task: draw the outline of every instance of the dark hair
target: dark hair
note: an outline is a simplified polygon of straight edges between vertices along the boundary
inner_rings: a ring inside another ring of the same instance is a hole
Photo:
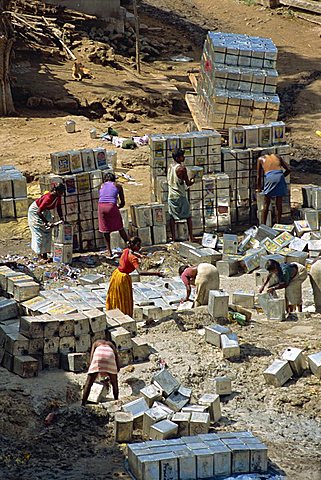
[[[182,265],[180,266],[178,272],[179,270],[179,276],[181,276],[186,269],[189,268],[189,265]]]
[[[280,264],[275,260],[272,259],[267,261],[265,267],[268,272],[271,272],[277,270],[277,274],[278,276],[282,276],[282,270]]]
[[[65,185],[63,183],[59,183],[55,185],[54,185],[52,189],[53,192],[61,192],[65,193],[66,189]]]
[[[141,237],[134,236],[136,237],[132,237],[128,240],[128,244],[129,248],[133,248],[134,246],[138,246],[137,245],[142,243],[141,239],[139,238]]]
[[[182,149],[176,149],[172,152],[172,156],[175,161],[178,157],[184,156],[185,151]]]
[[[104,182],[114,182],[116,181],[116,177],[114,173],[110,172],[107,172],[104,176]]]

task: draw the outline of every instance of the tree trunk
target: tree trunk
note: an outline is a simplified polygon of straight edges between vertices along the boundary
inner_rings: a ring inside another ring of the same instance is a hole
[[[0,13],[0,115],[5,116],[15,113],[14,105],[11,91],[10,78],[9,74],[10,70],[11,58],[14,41],[14,34],[9,15],[4,13]]]

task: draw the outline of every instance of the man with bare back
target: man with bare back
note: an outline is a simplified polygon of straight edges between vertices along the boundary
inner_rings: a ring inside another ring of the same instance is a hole
[[[290,174],[290,166],[278,155],[274,154],[259,156],[257,167],[257,192],[262,194],[265,196],[264,203],[262,223],[265,224],[266,222],[270,204],[272,198],[276,198],[277,219],[277,223],[281,223],[282,213],[282,199],[287,193],[287,186],[285,181],[285,177]],[[263,180],[263,175],[264,177],[264,183]]]

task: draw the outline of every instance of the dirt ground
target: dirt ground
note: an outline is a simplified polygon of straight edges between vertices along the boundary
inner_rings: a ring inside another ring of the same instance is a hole
[[[85,62],[88,49],[92,45],[91,40],[85,40],[74,51],[94,73],[95,79],[78,83],[71,80],[71,63],[56,54],[39,55],[20,51],[16,53],[14,69],[17,116],[0,119],[0,165],[13,163],[28,176],[30,197],[36,197],[39,192],[37,181],[41,174],[50,172],[50,152],[69,149],[112,145],[99,139],[91,139],[89,133],[94,126],[101,134],[111,125],[124,136],[187,131],[191,119],[183,99],[185,92],[191,90],[187,72],[198,68],[204,38],[208,29],[272,37],[279,50],[278,67],[280,78],[278,89],[282,104],[280,117],[287,122],[288,139],[293,148],[293,159],[301,161],[301,167],[292,173],[292,202],[299,205],[301,196],[300,185],[313,182],[321,185],[321,177],[315,165],[321,156],[321,139],[315,135],[315,130],[321,129],[321,108],[320,27],[294,18],[286,11],[273,11],[234,0],[211,2],[204,0],[145,0],[141,8],[141,21],[148,26],[162,28],[162,32],[145,33],[150,38],[171,40],[155,62],[143,63],[141,76],[137,75],[131,59],[117,55],[117,68]],[[219,351],[204,342],[203,326],[211,323],[209,316],[201,311],[187,315],[176,315],[149,328],[141,328],[141,332],[156,350],[150,362],[122,369],[120,376],[121,396],[123,402],[136,397],[140,388],[149,383],[152,375],[158,368],[158,358],[164,358],[170,369],[184,384],[192,387],[194,396],[213,391],[213,377],[226,373],[233,378],[233,394],[223,403],[223,420],[214,428],[223,429],[250,429],[268,444],[270,461],[290,479],[321,480],[320,448],[321,440],[320,380],[308,374],[277,389],[265,385],[262,371],[289,346],[301,347],[306,355],[320,350],[320,315],[311,315],[296,322],[269,322],[261,315],[255,314],[250,326],[232,326],[241,339],[241,359],[237,362],[223,361]],[[124,445],[114,445],[112,433],[112,403],[81,410],[78,399],[85,375],[75,375],[60,371],[42,372],[38,378],[23,380],[0,368],[0,477],[5,480],[30,479],[34,480],[91,479],[95,480],[129,478],[124,468]],[[150,189],[147,146],[132,151],[118,150],[118,165],[120,170],[130,174],[136,181],[124,184],[127,203],[150,201]],[[26,255],[18,262],[27,263],[32,259],[29,232],[25,218],[15,222],[0,222],[0,255]],[[37,96],[57,101],[63,99],[68,108],[44,110],[27,108],[27,98]],[[235,289],[254,290],[254,275],[222,279],[222,287],[232,293]],[[174,246],[155,254],[154,258],[165,257],[164,268],[174,272],[179,262]],[[94,252],[95,270],[109,275],[114,266]],[[47,414],[58,407],[56,423],[46,428],[43,421]],[[67,134],[63,126],[70,117],[77,122],[76,134]],[[305,306],[312,303],[312,294],[308,280],[303,291]],[[172,62],[170,58],[178,53],[191,57],[193,61],[186,63]],[[45,272],[43,268],[33,271],[41,279]],[[135,123],[128,122],[128,113],[135,115]],[[76,101],[77,109],[70,107],[70,100]],[[76,261],[76,267],[88,270]]]

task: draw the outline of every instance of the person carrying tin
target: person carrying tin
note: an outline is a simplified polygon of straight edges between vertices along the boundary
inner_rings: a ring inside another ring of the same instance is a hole
[[[194,178],[189,179],[186,168],[184,164],[184,150],[180,149],[177,149],[172,152],[173,162],[169,165],[167,174],[168,190],[168,207],[170,218],[170,228],[173,242],[176,242],[176,232],[175,221],[183,220],[187,219],[187,223],[190,241],[194,241],[192,221],[189,202],[188,201],[186,188],[194,184]]]
[[[48,261],[48,254],[51,250],[52,236],[52,227],[53,227],[51,211],[56,209],[60,220],[63,221],[63,216],[61,204],[61,199],[65,192],[65,184],[59,183],[52,188],[51,191],[46,193],[33,202],[30,206],[28,212],[28,224],[32,235],[31,246],[32,250],[38,255],[38,258],[44,261]]]
[[[269,209],[272,198],[276,198],[277,219],[275,223],[281,223],[282,215],[282,199],[287,193],[287,186],[284,178],[290,174],[290,167],[279,155],[273,154],[269,155],[265,155],[258,158],[257,169],[257,192],[264,195],[264,202],[262,223],[266,224]],[[264,177],[264,187],[263,184],[263,175]]]

